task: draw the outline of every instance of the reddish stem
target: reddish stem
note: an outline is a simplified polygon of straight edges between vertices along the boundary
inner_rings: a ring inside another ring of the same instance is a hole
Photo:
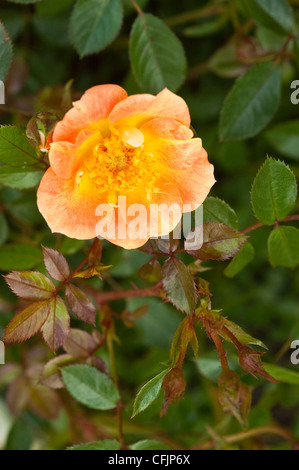
[[[103,292],[99,292],[94,290],[88,289],[93,293],[94,297],[98,304],[101,304],[109,301],[129,298],[140,297],[147,297],[154,296],[164,298],[163,292],[161,289],[162,285],[163,284],[159,283],[152,287],[141,289],[136,289],[119,291]]]
[[[229,367],[227,359],[227,354],[224,348],[222,341],[219,336],[215,331],[213,331],[209,333],[214,342],[218,352],[219,357],[221,364],[222,370],[225,371],[229,370]]]
[[[242,233],[245,234],[249,233],[255,230],[264,226],[264,224],[260,222],[255,224],[254,224],[242,230]],[[299,214],[297,215],[292,215],[285,217],[285,218],[275,222],[278,224],[283,223],[290,221],[298,221],[299,219]]]

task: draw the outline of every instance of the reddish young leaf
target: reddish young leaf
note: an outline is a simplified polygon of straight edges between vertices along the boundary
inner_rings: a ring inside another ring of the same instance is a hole
[[[96,313],[96,308],[90,300],[85,294],[82,290],[75,286],[70,284],[66,287],[65,294],[66,299],[73,313],[81,320],[88,323],[95,325]]]
[[[0,388],[9,384],[17,377],[22,373],[22,366],[19,364],[10,362],[10,363],[5,364],[0,366]]]
[[[159,238],[156,241],[157,248],[162,252],[168,254],[173,253],[179,248],[180,244],[180,239],[174,239],[173,237],[173,233],[171,233],[167,239]]]
[[[64,383],[62,379],[61,373],[61,369],[65,366],[77,363],[78,359],[73,357],[68,354],[62,354],[47,362],[45,366],[41,375],[40,382],[41,384],[53,389],[59,389],[64,388]]]
[[[149,254],[154,254],[155,252],[155,246],[153,244],[153,240],[148,240],[144,245],[139,248],[138,249],[142,252]]]
[[[52,278],[58,281],[64,281],[69,278],[70,274],[70,269],[67,261],[63,255],[57,251],[53,249],[46,247],[42,246],[43,252],[44,263],[46,268],[48,272]]]
[[[219,402],[222,407],[223,411],[232,414],[240,423],[243,427],[247,427],[247,420],[251,406],[251,392],[248,386],[242,383],[238,374],[232,371],[225,371],[220,374],[218,381],[219,391]]]
[[[11,412],[15,415],[19,414],[27,405],[29,399],[30,389],[29,390],[30,385],[26,377],[22,375],[11,382],[8,388],[6,396],[6,400],[9,408]]]
[[[173,403],[183,397],[185,391],[186,383],[184,378],[183,371],[179,368],[172,368],[164,378],[162,383],[162,387],[165,393],[164,401],[162,407],[161,416],[166,414],[170,404]]]
[[[243,347],[239,352],[239,357],[241,368],[246,372],[250,373],[253,377],[257,378],[256,376],[258,375],[267,380],[273,383],[280,383],[264,370],[261,358],[263,354],[253,350],[247,347]]]
[[[190,344],[196,357],[198,353],[198,342],[197,337],[191,321],[190,323],[190,316],[187,316],[180,324],[177,329],[172,341],[170,353],[170,359],[173,367],[175,367],[180,359],[184,359],[185,355],[187,349],[189,344]]]
[[[29,405],[33,412],[39,416],[47,420],[52,419],[56,419],[60,411],[61,405],[61,401],[57,392],[46,387],[40,385],[36,385],[31,387],[30,391],[29,400]]]
[[[221,261],[223,261],[233,257],[241,248],[246,241],[247,237],[234,229],[222,223],[212,222],[208,222],[197,228],[203,230],[203,243],[201,248],[197,250],[187,249],[186,251],[191,255],[203,261],[211,259]],[[188,239],[194,239],[193,231],[186,238],[185,246],[188,245]]]
[[[90,356],[95,349],[98,343],[96,341],[93,336],[84,331],[77,329],[71,329],[67,339],[64,344],[64,350],[69,354],[75,357],[86,357]]]
[[[103,359],[97,356],[91,356],[87,358],[85,363],[88,365],[92,367],[94,367],[101,372],[109,376],[109,370],[107,365]]]
[[[51,135],[56,123],[60,118],[54,114],[50,112],[39,112],[30,119],[27,125],[26,134],[27,139],[30,144],[34,147],[45,149],[49,148],[49,144],[51,140]]]
[[[70,329],[70,317],[67,309],[65,304],[61,298],[57,296],[52,299],[50,305],[50,312],[48,317],[41,330],[45,341],[48,345],[52,351],[56,352],[57,349],[63,345],[68,336]]]
[[[47,319],[49,315],[50,311],[50,299],[34,302],[15,316],[8,325],[5,330],[4,338],[6,342],[20,342],[30,338],[38,331],[39,331]]]
[[[26,300],[33,300],[48,299],[52,297],[56,289],[52,281],[42,274],[38,272],[32,271],[13,271],[4,277],[7,283],[13,292],[19,297]]]
[[[189,314],[192,314],[196,306],[197,296],[194,281],[189,271],[182,261],[175,257],[170,257],[164,264],[162,268],[163,282],[163,286],[169,299],[176,308]]]

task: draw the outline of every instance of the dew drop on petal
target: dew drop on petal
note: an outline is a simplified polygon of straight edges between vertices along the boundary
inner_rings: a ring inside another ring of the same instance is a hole
[[[128,144],[133,147],[137,148],[142,146],[144,142],[144,136],[142,132],[138,129],[136,128],[132,128],[124,131],[122,137],[124,142]]]

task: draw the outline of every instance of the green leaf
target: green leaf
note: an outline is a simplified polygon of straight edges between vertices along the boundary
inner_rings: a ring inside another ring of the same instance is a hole
[[[29,271],[13,271],[4,277],[6,282],[14,293],[18,296],[23,299],[30,300],[39,300],[51,298],[56,289],[52,281],[43,274],[39,272]]]
[[[42,216],[38,210],[36,200],[36,194],[28,192],[26,193],[18,193],[22,196],[14,201],[6,203],[6,208],[9,214],[15,219],[22,222],[26,225],[30,224],[35,225],[35,224],[43,222]],[[7,188],[6,190],[11,190]]]
[[[71,329],[67,339],[63,346],[65,351],[72,356],[79,358],[86,357],[86,358],[91,356],[95,350],[98,343],[93,336],[87,333],[86,331],[77,329]]]
[[[296,179],[293,173],[285,163],[268,157],[266,161],[259,171],[253,183],[251,194],[251,199],[254,212],[256,217],[265,225],[272,225],[277,220],[283,219],[293,208],[295,204],[297,195],[297,188]]]
[[[6,186],[18,189],[28,189],[34,187],[38,185],[43,174],[40,170],[29,167],[21,168],[6,166],[0,166],[0,183]]]
[[[225,328],[230,331],[241,344],[246,345],[250,344],[262,347],[262,348],[267,349],[263,342],[253,337],[244,331],[240,326],[224,317],[221,310],[212,310],[200,307],[197,312],[202,316],[206,317],[215,327],[221,336],[227,340],[227,341],[232,342],[231,338],[226,332]]]
[[[81,57],[101,51],[113,41],[119,32],[122,23],[123,9],[121,0],[78,0],[71,15],[70,24],[70,39]]]
[[[266,136],[268,140],[275,150],[280,153],[295,160],[299,161],[299,120],[294,120],[283,123],[276,126],[267,131]]]
[[[160,281],[162,277],[162,271],[161,266],[157,259],[153,258],[138,270],[138,274],[140,278],[141,279],[147,282],[154,283],[156,283]]]
[[[289,226],[279,226],[274,229],[271,233],[268,242],[268,250],[270,262],[273,267],[282,266],[290,268],[296,268],[299,264],[299,231],[297,228]]]
[[[222,29],[226,24],[228,19],[227,16],[215,16],[217,17],[212,17],[207,20],[203,21],[198,24],[189,27],[184,30],[184,34],[189,37],[203,37],[211,35],[217,32]]]
[[[241,344],[246,345],[252,344],[253,345],[259,346],[265,349],[268,349],[264,344],[263,342],[253,337],[244,331],[240,326],[229,320],[225,318],[223,320],[223,324],[237,339]],[[222,336],[229,341],[231,341],[230,337],[225,334],[226,333],[221,332]]]
[[[234,256],[241,248],[246,241],[247,237],[233,228],[221,223],[213,222],[208,222],[194,229],[197,230],[203,230],[203,243],[201,248],[197,250],[188,249],[188,240],[194,238],[194,234],[192,238],[192,232],[187,236],[185,244],[187,252],[191,255],[203,261],[211,259],[220,261],[224,261]]]
[[[107,410],[115,408],[117,403],[119,400],[119,394],[115,385],[109,377],[99,371],[95,368],[84,365],[72,365],[62,369],[63,380],[67,389],[75,399],[84,405],[90,408],[100,410]]]
[[[66,24],[69,18],[68,12],[54,17],[46,17],[35,14],[32,19],[32,24],[38,36],[43,40],[50,46],[64,47],[68,46],[69,42],[68,31],[66,27]]]
[[[170,447],[165,444],[162,443],[154,440],[143,440],[135,443],[129,446],[130,449],[133,450],[170,450]]]
[[[182,261],[175,257],[171,257],[166,261],[162,267],[163,286],[169,299],[176,308],[189,314],[192,314],[195,308],[197,298],[194,281],[188,269]]]
[[[224,272],[227,277],[232,278],[234,277],[241,271],[254,259],[255,251],[254,247],[253,246],[250,242],[246,242],[243,246],[239,252],[233,259],[226,268]]]
[[[0,247],[0,270],[6,271],[17,270],[23,270],[30,269],[42,262],[42,253],[40,249],[36,247],[25,244],[8,244]]]
[[[50,310],[49,315],[47,319],[42,328],[42,334],[45,341],[48,345],[52,351],[56,352],[58,348],[63,346],[68,336],[70,329],[70,317],[68,311],[64,302],[59,296],[55,296],[50,303]]]
[[[198,370],[200,374],[212,381],[216,383],[222,371],[221,366],[220,360],[216,353],[201,355],[199,359],[195,359],[195,363]],[[229,355],[228,359],[229,365],[230,370],[234,371],[239,369],[239,362],[236,356]]]
[[[161,389],[163,380],[166,374],[168,373],[169,369],[166,369],[152,379],[143,386],[139,391],[135,399],[133,409],[133,413],[132,417],[133,417],[146,409],[158,396]]]
[[[68,448],[68,450],[118,450],[121,448],[121,444],[118,441],[109,439],[105,439],[105,440],[81,444],[73,446]]]
[[[210,59],[208,63],[208,67],[210,71],[222,78],[233,78],[238,77],[246,71],[246,67],[241,63],[237,55],[235,43],[230,42],[224,46],[217,49]]]
[[[214,197],[209,197],[204,201],[203,208],[203,222],[218,222],[223,223],[236,229],[238,229],[239,224],[237,215],[234,210],[224,201],[218,198]]]
[[[270,122],[278,107],[281,95],[281,73],[280,68],[276,66],[271,62],[267,62],[255,66],[238,79],[229,93],[226,98],[221,112],[220,121],[220,138],[224,140],[240,140],[255,136]]]
[[[47,319],[50,309],[50,299],[38,301],[30,305],[23,310],[14,317],[8,325],[5,330],[5,341],[10,342],[20,342],[28,339],[34,335],[43,325]]]
[[[68,10],[70,10],[74,3],[74,0],[61,0],[58,2],[53,2],[53,0],[43,0],[42,2],[37,4],[36,7],[36,12],[39,16],[43,16],[54,17]]]
[[[272,364],[265,364],[264,362],[264,369],[277,380],[280,382],[285,383],[292,385],[299,385],[299,373],[294,370],[292,370],[285,368]]]
[[[2,212],[1,214],[0,212],[0,245],[2,245],[7,239],[9,235],[9,227],[6,219]]]
[[[294,14],[292,8],[287,0],[248,0],[247,2],[252,15],[257,22],[263,26],[277,33],[285,35],[288,33],[293,32],[295,27],[295,23]]]
[[[62,254],[66,256],[68,255],[72,255],[76,253],[81,249],[82,249],[86,241],[82,240],[72,239],[68,237],[64,237],[60,250]]]
[[[6,443],[5,450],[12,450],[16,449],[23,450],[30,450],[31,446],[32,446],[33,436],[32,430],[30,424],[26,421],[25,421],[22,416],[16,419],[13,424],[9,432]]]
[[[184,81],[186,76],[187,63],[183,47],[180,41],[162,20],[151,14],[144,14],[137,18],[133,26],[130,36],[130,43],[129,47],[130,53],[130,58],[133,72],[137,81],[142,88],[148,92],[157,93],[166,87],[172,91],[177,91]]]
[[[7,73],[11,63],[12,59],[12,47],[10,39],[6,30],[3,25],[1,21],[0,22],[0,80],[3,81]]]
[[[23,29],[25,24],[25,20],[23,16],[20,15],[18,11],[14,11],[9,9],[10,10],[2,10],[1,13],[1,19],[3,24],[4,24],[9,36],[11,40],[12,41],[16,40]]]

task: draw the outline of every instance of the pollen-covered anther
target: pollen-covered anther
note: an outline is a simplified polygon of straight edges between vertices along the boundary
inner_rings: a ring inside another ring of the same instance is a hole
[[[86,169],[89,175],[95,182],[101,192],[108,192],[108,202],[114,206],[117,204],[115,194],[125,195],[128,192],[132,191],[144,180],[151,179],[150,174],[152,173],[150,161],[152,160],[152,156],[144,152],[143,145],[144,141],[144,137],[141,131],[136,128],[128,129],[122,133],[111,127],[109,136],[100,141],[94,148],[91,158],[85,162]],[[149,178],[145,177],[149,173]]]

